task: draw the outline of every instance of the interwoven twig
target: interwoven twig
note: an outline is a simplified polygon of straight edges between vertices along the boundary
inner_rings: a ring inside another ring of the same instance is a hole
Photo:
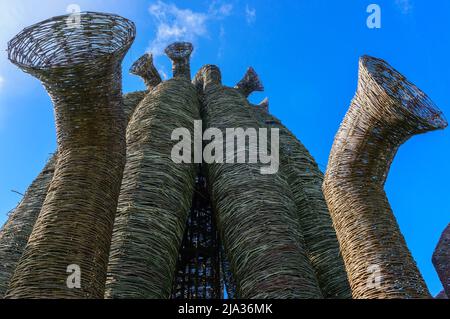
[[[56,154],[49,161],[37,178],[33,182],[28,189],[23,199],[10,215],[7,221],[0,231],[0,298],[4,295],[8,286],[11,277],[28,241],[30,235],[43,204],[51,181],[53,177],[56,160]],[[145,97],[148,91],[137,91],[123,95],[123,105],[125,114],[129,120],[139,102]]]
[[[351,292],[344,264],[340,252],[339,245],[333,225],[322,191],[323,175],[314,159],[304,145],[277,119],[268,113],[268,101],[264,100],[261,105],[250,107],[262,127],[275,128],[280,130],[280,173],[287,181],[293,194],[300,222],[302,233],[304,237],[308,256],[316,272],[320,287],[325,298],[351,298]]]
[[[429,131],[445,128],[447,124],[442,114],[425,94],[394,69],[382,60],[365,56],[360,59],[358,91],[336,136],[330,157],[324,184],[324,192],[340,244],[354,298],[415,298],[430,297],[426,285],[407,247],[393,214],[384,190],[384,185],[390,166],[399,147],[412,136]]]
[[[7,221],[0,231],[0,299],[5,294],[12,275],[23,252],[27,243],[46,196],[54,172],[56,160],[56,155],[53,155],[37,178],[33,182],[28,189],[20,203],[9,216]]]
[[[185,77],[179,77],[160,84],[150,92],[137,108],[127,129],[127,159],[114,229],[109,263],[106,298],[169,298],[175,273],[177,259],[192,199],[197,169],[196,164],[176,164],[171,157],[172,148],[175,142],[171,141],[171,133],[177,128],[188,128],[193,136],[194,120],[200,119],[199,110],[200,106],[194,86]]]
[[[445,293],[448,297],[450,294],[450,223],[443,232],[436,247],[432,257],[432,261],[438,274],[444,288]]]
[[[158,72],[153,63],[153,55],[149,53],[146,53],[134,63],[130,69],[130,73],[136,75],[140,76],[146,84],[148,90],[152,90],[155,87],[162,82],[161,78]]]
[[[251,93],[255,92],[256,91],[264,91],[264,87],[257,74],[253,68],[249,67],[243,78],[239,81],[235,87],[238,90],[246,97],[249,97]]]
[[[242,298],[318,298],[322,297],[313,269],[306,255],[294,202],[288,184],[278,175],[262,175],[260,171],[261,163],[242,163],[238,164],[220,163],[206,165],[208,184],[217,216],[218,228],[221,234],[227,255],[230,259],[231,269],[237,282],[237,294]],[[220,81],[220,70],[214,66],[204,66],[195,78],[197,88],[203,87],[202,97],[205,128],[211,127],[218,128],[224,133],[226,128],[258,128],[257,121],[253,118],[249,109],[245,107],[248,103],[244,95],[235,89],[223,87]],[[236,149],[231,155],[237,156]],[[249,144],[245,150],[249,152]]]
[[[172,60],[173,64],[172,63],[173,77],[176,78],[180,78],[185,79],[189,81],[191,80],[190,62],[189,60],[191,55],[193,51],[193,44],[186,42],[175,42],[166,48],[165,52],[170,59]]]
[[[228,258],[224,250],[223,245],[220,249],[221,268],[222,282],[224,291],[226,289],[228,299],[239,299],[239,297],[236,292],[237,288],[236,287],[236,282],[234,278],[234,276],[230,268],[230,263]]]
[[[210,197],[208,193],[206,180],[202,165],[198,165],[198,171],[196,179],[196,184],[192,200],[192,203],[181,247],[179,252],[175,279],[173,284],[172,299],[219,299],[223,298],[223,292],[221,278],[221,268],[220,259],[221,247],[214,214],[211,205]]]
[[[78,28],[67,23],[68,16],[61,16],[44,21],[22,31],[8,44],[8,56],[13,63],[41,80],[52,98],[55,110],[58,148],[58,158],[53,179],[46,198],[27,245],[13,276],[6,296],[12,298],[103,298],[110,241],[125,160],[125,136],[126,120],[122,106],[121,85],[121,63],[135,36],[135,27],[131,21],[115,15],[87,12],[80,15],[80,24]],[[81,289],[70,289],[67,284],[67,267],[74,264],[81,268]]]

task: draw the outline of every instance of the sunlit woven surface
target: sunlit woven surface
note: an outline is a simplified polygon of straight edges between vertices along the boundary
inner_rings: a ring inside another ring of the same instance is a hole
[[[7,221],[0,231],[0,297],[3,297],[8,287],[9,282],[26,245],[36,220],[39,214],[47,193],[47,191],[53,176],[56,160],[56,155],[53,155],[43,170],[29,187],[20,203],[8,217]]]
[[[276,128],[280,129],[280,172],[287,181],[293,194],[300,220],[301,230],[304,237],[309,258],[316,272],[322,292],[325,298],[351,298],[351,292],[343,260],[340,254],[339,245],[329,212],[322,191],[323,175],[314,159],[302,143],[277,119],[266,111],[265,107],[253,106],[252,111],[262,127]]]
[[[199,103],[196,91],[192,84],[185,80],[172,79],[159,85],[143,100],[134,113],[127,130],[127,160],[115,224],[109,264],[106,298],[169,298],[179,250],[191,204],[197,169],[196,164],[175,164],[171,158],[171,151],[174,144],[171,140],[172,130],[182,127],[193,130],[194,120],[199,119]]]
[[[447,123],[440,112],[425,94],[408,81],[404,77],[382,60],[365,56],[360,61],[358,90],[355,97],[335,139],[330,157],[324,185],[324,192],[341,247],[354,298],[415,298],[430,297],[426,285],[408,249],[392,212],[384,190],[384,185],[390,166],[399,147],[413,135],[447,127]],[[381,280],[380,285],[376,285],[373,270],[380,269]]]
[[[125,138],[126,120],[122,104],[121,81],[121,61],[134,39],[135,27],[131,21],[115,15],[96,13],[81,13],[80,28],[73,28],[67,24],[67,16],[56,17],[37,24],[19,33],[8,45],[8,56],[13,63],[42,81],[54,103],[57,130],[58,156],[54,175],[45,201],[27,245],[14,274],[6,296],[11,298],[103,298],[110,241],[125,160]],[[71,263],[81,267],[81,289],[68,289],[66,282],[67,276],[66,269]]]
[[[225,164],[215,163],[206,165],[208,183],[217,217],[218,226],[230,263],[231,269],[237,282],[237,294],[242,298],[318,298],[322,296],[313,270],[305,251],[294,201],[288,185],[279,175],[260,175],[261,164]],[[225,132],[225,128],[246,127],[258,128],[258,124],[246,107],[248,103],[244,95],[235,89],[223,87],[220,82],[220,71],[215,66],[205,66],[196,77],[197,87],[204,87],[203,102],[203,118],[205,127],[215,127]]]

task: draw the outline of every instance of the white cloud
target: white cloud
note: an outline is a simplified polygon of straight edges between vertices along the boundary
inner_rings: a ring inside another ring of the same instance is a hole
[[[246,6],[245,13],[246,17],[246,20],[248,25],[252,25],[256,20],[256,10],[255,8],[251,8],[247,5]]]
[[[1,75],[0,77],[0,89],[2,89],[4,83],[4,79]]]
[[[403,14],[408,14],[412,11],[413,7],[413,5],[412,0],[395,0],[395,3],[396,5],[400,10]]]
[[[231,4],[224,4],[218,1],[214,1],[205,12],[195,12],[190,9],[182,9],[171,3],[166,3],[160,0],[149,7],[149,14],[155,19],[157,26],[156,38],[152,41],[148,50],[156,56],[162,55],[165,48],[171,43],[175,41],[187,41],[195,43],[198,38],[208,36],[208,23],[212,20],[217,20],[222,19],[231,14],[233,7]]]
[[[229,3],[221,3],[217,0],[212,2],[210,6],[208,11],[210,15],[220,19],[230,15],[231,14],[233,9],[233,5]]]

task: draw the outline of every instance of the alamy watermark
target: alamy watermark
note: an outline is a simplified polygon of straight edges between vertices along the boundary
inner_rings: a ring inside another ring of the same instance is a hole
[[[198,120],[194,122],[194,135],[192,138],[190,129],[184,128],[178,128],[173,131],[171,137],[172,141],[180,141],[172,148],[171,157],[173,162],[178,163],[205,163],[209,164],[218,163],[232,164],[237,163],[250,163],[254,164],[258,163],[267,165],[260,168],[260,173],[264,175],[273,174],[277,174],[279,167],[279,128],[273,128],[269,129],[265,128],[254,129],[256,128],[226,128],[224,137],[223,131],[217,128],[209,128],[203,132],[202,121]],[[203,142],[210,142],[203,147]],[[269,141],[269,130],[270,132],[270,144]],[[194,150],[191,149],[193,144]]]
[[[67,287],[70,289],[81,289],[81,269],[79,265],[75,264],[70,264],[72,265],[67,266],[66,272],[70,274],[67,278],[66,283]]]
[[[370,14],[367,19],[366,22],[368,28],[371,29],[380,29],[381,27],[381,7],[377,4],[371,4],[367,7],[366,12]]]
[[[372,264],[374,265],[370,265],[367,269],[368,274],[369,272],[369,276],[366,283],[368,288],[379,289],[381,286],[382,278],[381,267],[376,264]]]

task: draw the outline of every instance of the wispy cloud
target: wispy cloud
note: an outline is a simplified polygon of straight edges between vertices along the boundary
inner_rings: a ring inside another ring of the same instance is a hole
[[[0,91],[3,87],[4,81],[4,79],[1,75],[0,77]]]
[[[212,2],[210,6],[208,11],[210,16],[220,19],[228,16],[231,15],[233,9],[233,5],[230,3],[223,3],[217,0]]]
[[[247,24],[250,25],[254,24],[256,20],[256,10],[255,8],[251,8],[247,5],[246,4],[245,12]]]
[[[157,26],[156,37],[150,44],[148,51],[153,53],[156,56],[162,55],[164,48],[172,42],[181,40],[195,43],[198,38],[209,36],[208,23],[213,20],[220,20],[230,15],[233,9],[232,4],[224,3],[218,1],[214,1],[205,12],[195,12],[190,9],[179,8],[174,3],[167,3],[160,0],[149,7],[149,12],[156,22]]]
[[[412,0],[395,0],[395,3],[396,5],[400,10],[403,14],[409,14],[413,9],[413,4]]]

